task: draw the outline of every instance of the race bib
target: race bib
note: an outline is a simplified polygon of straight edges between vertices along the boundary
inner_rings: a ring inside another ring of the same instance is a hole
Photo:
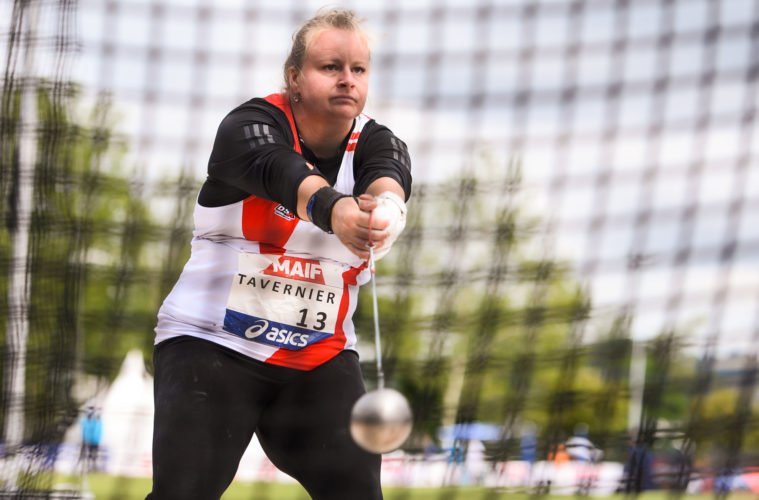
[[[224,330],[247,340],[290,350],[299,350],[334,334],[344,287],[342,266],[328,262],[291,256],[240,253],[238,260],[238,271],[233,280],[224,320]]]

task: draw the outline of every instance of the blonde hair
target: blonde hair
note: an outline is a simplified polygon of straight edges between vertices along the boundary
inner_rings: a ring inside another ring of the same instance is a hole
[[[283,67],[284,81],[285,85],[284,89],[285,93],[289,93],[290,88],[288,71],[293,68],[301,71],[306,53],[315,35],[324,30],[331,29],[341,29],[356,32],[369,44],[369,36],[363,26],[364,20],[358,17],[352,10],[344,9],[319,10],[316,15],[304,23],[293,36],[293,42],[288,56]]]

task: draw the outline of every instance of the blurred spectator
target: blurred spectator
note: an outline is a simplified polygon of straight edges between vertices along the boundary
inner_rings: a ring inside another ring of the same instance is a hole
[[[566,441],[566,450],[570,457],[574,460],[582,462],[596,462],[600,461],[603,454],[591,441],[588,437],[588,426],[585,424],[578,424],[575,428],[573,436]]]
[[[98,464],[99,449],[102,436],[102,421],[99,413],[93,406],[88,406],[86,412],[80,422],[82,437],[82,444],[80,460],[84,462],[85,471],[92,470],[97,470]]]
[[[653,462],[653,454],[645,443],[637,440],[632,440],[628,453],[628,457],[624,467],[623,478],[623,486],[622,491],[626,493],[637,493],[655,488],[652,472]]]
[[[565,445],[563,443],[559,443],[548,455],[548,461],[552,461],[557,464],[568,463],[571,459],[570,455],[567,453]]]
[[[535,425],[531,423],[526,423],[522,429],[520,441],[521,456],[521,460],[533,464],[537,458],[537,438]]]
[[[485,447],[482,441],[478,440],[470,440],[466,448],[466,455],[465,459],[466,463],[467,483],[481,484],[484,479],[487,472],[486,468],[485,453]]]
[[[448,463],[450,464],[459,465],[463,463],[465,458],[465,450],[460,440],[455,440],[452,446],[449,451],[448,458]]]

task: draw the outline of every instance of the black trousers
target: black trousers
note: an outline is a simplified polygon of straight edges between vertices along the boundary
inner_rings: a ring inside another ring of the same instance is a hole
[[[350,412],[354,402],[365,392],[357,355],[347,350],[313,371],[303,371],[270,365],[248,358],[216,344],[191,337],[180,337],[163,342],[154,349],[155,381],[155,413],[153,443],[153,489],[147,498],[153,500],[178,499],[219,499],[233,479],[242,456],[255,432],[269,459],[281,470],[299,481],[314,500],[381,500],[380,473],[381,457],[364,451],[353,442],[349,429]]]

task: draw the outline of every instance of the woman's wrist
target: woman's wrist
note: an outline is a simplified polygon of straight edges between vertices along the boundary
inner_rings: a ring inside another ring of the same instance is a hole
[[[335,205],[340,199],[351,196],[339,192],[328,186],[324,186],[316,190],[309,199],[306,206],[307,217],[312,223],[327,233],[332,233],[332,212]]]

